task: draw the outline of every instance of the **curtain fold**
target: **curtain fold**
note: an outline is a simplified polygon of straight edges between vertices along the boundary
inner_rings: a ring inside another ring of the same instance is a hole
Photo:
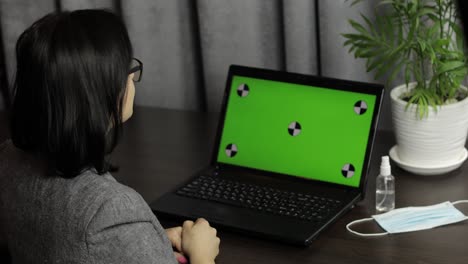
[[[2,30],[1,25],[0,27],[0,111],[3,109],[8,107],[11,103],[10,92],[8,88],[7,73],[5,63],[5,51],[3,46],[4,44]],[[1,10],[1,5],[0,8]]]
[[[20,33],[35,20],[59,6],[63,11],[90,8],[104,8],[112,10],[122,16],[128,28],[133,45],[135,56],[144,62],[144,76],[142,82],[138,84],[135,102],[140,105],[189,110],[219,112],[224,91],[227,71],[230,64],[236,64],[273,69],[368,82],[374,82],[373,77],[370,73],[366,73],[364,61],[355,59],[343,45],[344,40],[341,34],[352,30],[347,21],[349,18],[360,20],[360,13],[368,14],[372,12],[377,0],[363,1],[359,4],[351,7],[351,1],[341,0],[332,1],[318,0],[235,0],[142,0],[134,1],[112,0],[0,0],[0,20],[8,79],[11,83],[15,66],[14,57],[14,45]],[[385,102],[383,112],[385,118],[383,128],[390,128],[389,105]]]
[[[5,58],[5,62],[2,62],[3,67],[6,67],[7,71],[7,78],[10,84],[12,82],[14,75],[14,69],[16,68],[15,49],[16,42],[20,34],[35,21],[46,14],[55,10],[55,5],[54,0],[43,0],[39,1],[21,0],[0,0],[0,26],[2,29],[2,35]]]
[[[356,59],[352,55],[348,53],[348,48],[343,47],[344,39],[341,34],[345,32],[351,32],[353,31],[347,20],[350,19],[360,21],[360,13],[369,15],[373,10],[371,5],[372,1],[365,1],[352,7],[350,1],[343,0],[341,1],[319,1],[319,7],[318,14],[320,14],[319,18],[320,30],[319,35],[321,51],[320,50],[322,75],[328,77],[363,81],[364,82],[372,82],[373,78],[370,73],[366,73],[365,65],[365,61]]]
[[[304,0],[299,0],[291,1],[283,0],[283,10],[284,32],[286,71],[315,75],[319,74],[319,62],[317,38],[316,7],[316,1]]]
[[[227,71],[230,64],[237,64],[275,69],[284,69],[281,58],[283,56],[279,36],[280,29],[279,6],[279,0],[266,1],[262,0],[198,0],[197,11],[200,27],[201,50],[205,84],[206,98],[208,111],[216,112],[220,110],[222,96],[224,91]]]
[[[114,4],[114,0],[64,0],[59,1],[62,10],[68,10],[89,9],[97,9],[95,8],[104,9],[108,9],[115,10]]]
[[[196,40],[193,28],[194,18],[190,2],[185,0],[141,0],[137,1],[122,1],[122,11],[124,19],[128,27],[129,33],[133,43],[135,56],[141,59],[144,64],[144,75],[141,84],[137,84],[136,103],[140,105],[179,109],[200,110],[202,106],[198,94],[200,89],[201,77],[198,73],[200,62],[196,60]]]

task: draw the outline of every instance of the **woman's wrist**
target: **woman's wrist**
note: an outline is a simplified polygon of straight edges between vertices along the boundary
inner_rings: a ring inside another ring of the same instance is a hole
[[[215,264],[215,261],[213,260],[208,260],[205,258],[199,257],[197,258],[190,258],[190,263],[193,264]]]

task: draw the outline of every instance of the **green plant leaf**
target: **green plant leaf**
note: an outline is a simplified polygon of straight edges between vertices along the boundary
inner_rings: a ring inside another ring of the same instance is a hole
[[[359,23],[351,19],[348,20],[348,21],[353,28],[354,29],[364,35],[368,35],[368,33],[366,29]]]
[[[411,74],[412,64],[409,62],[408,61],[405,67],[405,83],[407,87],[408,85],[411,80]]]
[[[418,38],[417,41],[418,44],[422,52],[424,52],[426,49],[426,42],[425,42]]]
[[[400,72],[402,68],[407,62],[406,60],[402,59],[401,60],[391,71],[390,69],[390,74],[387,80],[387,84],[391,83],[396,77],[396,75]]]
[[[437,70],[438,74],[441,74],[450,71],[452,71],[465,66],[466,65],[462,62],[458,61],[450,61],[448,62],[442,63]]]
[[[456,38],[456,48],[461,51],[464,49],[464,34],[462,29],[458,24],[453,21],[449,21],[449,26],[454,30]]]
[[[367,27],[370,31],[371,35],[377,34],[376,33],[376,32],[371,21],[370,21],[368,17],[367,17],[361,13],[360,14],[361,18],[364,20],[367,26]]]
[[[375,75],[375,79],[379,79],[380,78],[385,74],[389,72],[390,68],[395,67],[394,65],[398,59],[398,54],[394,53],[396,54],[392,54],[392,55],[385,58],[386,62],[385,64],[378,68]]]
[[[381,1],[377,4],[380,5],[391,5],[395,3],[395,0],[384,0],[382,1]],[[360,1],[362,0],[358,0]]]
[[[357,55],[358,53],[358,57],[363,58],[372,58],[381,53],[381,50],[375,49],[371,47],[371,48],[362,49],[359,53],[356,52]]]
[[[351,4],[351,6],[353,6],[357,4],[363,0],[354,0]],[[345,0],[347,1],[349,0]]]
[[[342,34],[342,36],[350,40],[356,41],[360,40],[367,41],[371,41],[373,40],[371,36],[367,35],[359,34],[349,33],[345,33],[347,34]]]
[[[425,16],[432,15],[436,16],[437,14],[435,12],[435,8],[431,6],[426,6],[422,8],[418,11],[418,16],[421,17]]]

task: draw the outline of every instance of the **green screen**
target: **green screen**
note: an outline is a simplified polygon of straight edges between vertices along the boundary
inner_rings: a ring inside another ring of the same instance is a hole
[[[339,184],[358,187],[360,182],[376,99],[375,95],[316,87],[240,76],[233,76],[226,112],[225,121],[217,157],[218,162]]]

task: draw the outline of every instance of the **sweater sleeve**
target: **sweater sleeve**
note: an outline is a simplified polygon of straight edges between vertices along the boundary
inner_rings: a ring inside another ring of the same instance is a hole
[[[172,248],[164,230],[159,223],[149,207],[141,196],[132,190],[132,191],[125,192],[112,195],[113,197],[107,200],[102,204],[88,224],[86,234],[86,241],[89,257],[91,263],[166,263],[177,264]]]

